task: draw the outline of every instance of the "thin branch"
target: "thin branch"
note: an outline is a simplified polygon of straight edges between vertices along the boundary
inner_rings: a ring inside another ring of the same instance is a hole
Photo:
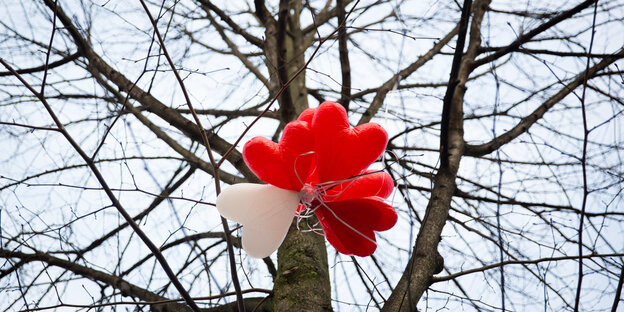
[[[421,56],[415,61],[393,76],[389,79],[380,87],[376,91],[375,97],[358,122],[358,124],[363,124],[369,122],[382,106],[388,92],[393,89],[395,85],[415,72],[416,70],[424,65],[440,52],[442,48],[446,46],[457,33],[459,29],[459,25],[451,30],[447,35],[434,44],[434,45],[428,52]],[[352,97],[358,97],[362,95],[358,94]]]
[[[208,10],[206,12],[206,16],[211,23],[215,28],[224,42],[228,45],[233,55],[237,57],[250,72],[259,80],[270,90],[271,88],[270,82],[268,80],[260,71],[254,64],[252,64],[248,57],[242,54],[236,45],[229,38],[221,25],[217,23]]]
[[[541,24],[533,30],[519,36],[510,44],[498,50],[494,53],[475,61],[473,65],[475,68],[482,65],[489,63],[511,52],[515,51],[523,44],[530,41],[531,39],[554,26],[563,21],[567,20],[574,15],[580,12],[584,9],[597,2],[599,0],[587,0],[570,9],[563,12],[546,22]]]
[[[577,260],[579,256],[563,256],[559,257],[550,257],[542,258],[531,260],[508,260],[488,265],[482,267],[465,270],[463,271],[445,276],[435,277],[432,278],[432,283],[442,282],[455,279],[459,277],[471,274],[485,271],[503,266],[518,264],[524,265],[529,264],[537,264],[543,262],[551,262],[569,260]],[[613,253],[609,254],[592,254],[583,256],[584,259],[597,258],[616,257],[620,257],[624,256],[624,254],[620,253]]]
[[[348,38],[346,29],[345,6],[345,0],[337,0],[337,10],[338,24],[339,58],[341,66],[341,76],[342,80],[341,87],[341,96],[338,102],[344,107],[347,112],[349,111],[349,104],[351,92],[351,73],[349,57],[349,52],[347,44],[348,42]]]
[[[555,56],[568,57],[581,57],[602,58],[609,57],[613,54],[599,53],[593,53],[589,54],[586,52],[559,51],[544,49],[518,48],[514,51],[518,52],[531,55],[540,54],[551,55]],[[479,51],[486,52],[495,52],[505,48],[506,47],[481,47]]]
[[[617,308],[619,304],[620,299],[622,292],[624,281],[624,263],[621,264],[621,269],[618,284],[616,288],[614,300],[612,307],[611,312],[617,312]]]
[[[238,34],[245,38],[248,42],[262,49],[264,48],[264,44],[263,40],[254,36],[250,34],[232,20],[226,12],[225,12],[208,0],[195,0],[203,6],[212,11],[216,14],[224,21],[230,26],[233,32]]]
[[[121,90],[127,93],[132,98],[141,103],[143,108],[163,119],[189,137],[194,140],[204,144],[201,132],[198,126],[190,120],[184,117],[174,109],[167,106],[153,96],[136,85],[122,74],[114,69],[101,58],[98,54],[94,52],[88,42],[66,14],[61,7],[55,7],[58,11],[58,17],[65,29],[70,35],[82,55],[86,57],[88,61],[87,69],[93,74],[100,74],[108,79],[113,83]],[[215,133],[211,133],[209,140],[211,147],[222,155],[228,150],[228,155],[227,160],[249,181],[258,181],[257,178],[246,165],[243,160],[240,152],[229,149],[233,146]],[[54,4],[52,0],[43,0],[48,7],[54,8]]]
[[[26,81],[8,64],[0,57],[0,63],[8,70],[14,73],[14,76],[21,81],[24,86],[37,97],[44,106],[46,110],[60,131],[73,148],[87,164],[102,187],[107,196],[114,206],[154,255],[171,281],[182,296],[189,299],[189,304],[197,312],[199,312],[199,308],[192,300],[187,292],[176,277],[168,263],[158,248],[141,229],[121,204],[115,196],[113,192],[95,164],[92,158],[89,157],[80,146],[66,130],[54,112],[44,96],[32,88],[32,86]]]
[[[57,305],[42,307],[40,307],[23,310],[22,312],[39,311],[62,308],[82,308],[90,310],[91,309],[106,307],[114,307],[122,305],[127,305],[138,306],[147,305],[151,306],[184,301],[184,298],[178,299],[157,300],[151,301],[117,301],[98,304],[76,304],[62,303]],[[236,295],[236,292],[227,292],[219,295],[209,296],[193,297],[193,299],[197,301],[221,299],[229,296]],[[241,291],[246,294],[256,292],[265,293],[271,295],[272,291],[268,289],[252,288]],[[257,298],[248,298],[252,300]]]
[[[477,157],[483,156],[489,154],[500,147],[510,142],[522,134],[526,133],[532,125],[542,118],[545,113],[556,104],[572,92],[578,87],[583,84],[585,77],[591,78],[597,75],[597,73],[621,58],[624,57],[624,48],[608,58],[605,58],[597,64],[580,74],[572,81],[566,85],[558,92],[547,100],[530,114],[522,119],[516,126],[492,140],[486,143],[475,145],[466,144],[464,155],[468,156]]]
[[[46,60],[46,64],[40,66],[29,68],[16,70],[17,73],[22,74],[27,74],[44,71],[44,70],[59,67],[66,64],[71,62],[79,58],[81,53],[76,52],[63,58],[59,60],[52,62],[48,64]],[[8,71],[4,72],[0,72],[0,77],[5,76],[12,76],[13,74]]]
[[[221,191],[219,173],[219,167],[216,162],[206,133],[197,114],[195,112],[188,93],[181,77],[176,69],[176,67],[167,50],[163,39],[161,35],[156,22],[152,16],[144,0],[140,0],[141,4],[150,20],[163,52],[179,84],[191,113],[199,129],[211,163],[214,171],[213,173],[215,184],[216,193],[218,196]],[[245,312],[245,308],[238,277],[232,242],[229,235],[225,235],[226,240],[231,272],[230,272],[237,295],[239,311]],[[199,308],[188,293],[180,291],[186,302],[197,312],[199,312]],[[225,234],[230,233],[229,226],[225,218],[221,216],[221,221],[223,228]],[[173,285],[180,290],[182,286],[177,284],[177,279],[172,281]]]
[[[588,190],[587,169],[587,150],[589,135],[585,102],[588,79],[589,79],[588,74],[591,59],[589,56],[593,50],[598,2],[596,1],[594,5],[593,19],[592,23],[590,40],[586,64],[586,67],[583,78],[583,86],[581,98],[581,109],[583,128],[583,145],[582,150],[581,163],[583,183],[583,195],[579,220],[578,233],[579,237],[578,242],[578,278],[575,301],[574,310],[575,312],[579,312],[583,275],[583,229],[588,196],[589,194]]]

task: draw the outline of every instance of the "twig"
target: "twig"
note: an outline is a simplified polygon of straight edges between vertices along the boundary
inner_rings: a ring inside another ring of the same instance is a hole
[[[433,283],[442,282],[455,279],[462,276],[470,274],[484,271],[502,266],[517,264],[523,264],[521,265],[532,264],[537,264],[543,262],[547,262],[569,260],[574,260],[579,258],[576,256],[563,256],[561,257],[550,257],[542,258],[531,260],[509,260],[493,264],[487,265],[477,268],[470,269],[450,275],[438,277],[433,277],[431,281]],[[617,257],[623,257],[624,254],[620,253],[614,253],[610,254],[593,254],[582,256],[587,259],[594,258]]]
[[[72,308],[84,308],[89,309],[105,307],[115,307],[121,305],[132,305],[136,306],[143,305],[155,305],[185,301],[181,298],[179,299],[158,300],[152,301],[124,301],[110,302],[98,304],[75,304],[63,303],[56,305],[22,310],[22,312],[39,311],[45,310],[71,307]],[[222,294],[211,296],[193,297],[194,300],[211,300],[223,298],[229,296],[236,295],[236,292],[227,292]],[[256,292],[265,293],[271,295],[272,291],[268,289],[252,288],[241,291],[244,293],[251,293]]]
[[[598,1],[596,1],[594,7],[593,18],[591,30],[591,34],[589,48],[587,54],[587,59],[585,72],[583,78],[583,88],[581,98],[581,109],[583,124],[583,146],[581,160],[583,183],[583,196],[578,231],[579,238],[578,241],[578,259],[579,263],[578,274],[578,281],[577,285],[574,309],[575,312],[579,311],[583,274],[583,230],[585,215],[587,200],[589,194],[588,190],[587,171],[586,165],[587,155],[587,149],[589,133],[587,120],[585,100],[588,78],[589,80],[588,74],[591,58],[590,56],[593,46],[597,13]]]
[[[336,28],[331,34],[324,39],[320,41],[319,45],[315,49],[306,63],[284,84],[276,94],[271,102],[267,106],[243,131],[239,136],[236,141],[232,144],[230,148],[223,156],[217,164],[217,169],[225,161],[229,154],[233,151],[253,125],[265,115],[270,109],[275,102],[281,95],[284,91],[304,70],[306,70],[309,65],[325,42],[330,39],[330,37],[338,31]],[[358,4],[360,0],[358,0],[351,9],[348,13],[346,19],[350,15]]]
[[[348,48],[347,44],[348,42],[348,37],[346,29],[345,6],[345,0],[337,0],[338,35],[339,55],[342,79],[341,90],[341,96],[339,103],[344,107],[347,112],[349,111],[349,105],[351,94],[351,73]]]
[[[47,59],[45,64],[40,66],[29,68],[15,70],[21,74],[28,74],[46,70],[46,68],[49,69],[58,67],[73,61],[79,58],[81,53],[77,52],[68,56],[56,61],[49,63]],[[9,76],[13,75],[11,72],[7,71],[5,72],[0,72],[0,77],[5,76]]]
[[[159,42],[164,55],[166,58],[181,88],[187,104],[194,119],[198,127],[209,157],[210,162],[213,166],[215,183],[216,194],[218,195],[221,191],[218,165],[216,163],[208,138],[199,118],[195,112],[191,102],[190,97],[178,72],[173,61],[170,56],[167,50],[163,39],[158,29],[156,22],[152,16],[144,0],[140,0],[141,4],[150,20]],[[221,217],[222,224],[224,231],[228,250],[231,273],[234,286],[236,291],[239,311],[245,311],[241,289],[238,279],[232,243],[229,235],[226,234],[230,233],[229,227],[225,218]],[[182,295],[190,306],[197,312],[199,312],[199,307],[195,304],[190,296],[187,293]]]
[[[62,134],[74,149],[87,164],[104,190],[107,196],[118,211],[137,234],[154,255],[162,267],[168,277],[182,296],[189,300],[197,309],[195,310],[199,312],[199,308],[195,305],[190,296],[179,281],[164,257],[157,247],[141,229],[117,199],[93,160],[84,151],[80,146],[67,131],[52,109],[44,96],[38,92],[19,74],[7,63],[0,57],[0,62],[7,70],[11,71],[14,75],[29,91],[35,95],[44,106],[50,116],[59,129]]]
[[[624,282],[624,264],[623,262],[619,278],[618,287],[617,285],[614,301],[613,303],[611,312],[617,312],[617,308],[620,300],[621,295]]]
[[[588,7],[593,3],[597,3],[598,0],[586,0],[573,8],[563,12],[550,20],[540,25],[534,29],[526,33],[521,35],[514,41],[510,44],[487,56],[476,61],[472,64],[474,68],[493,61],[509,53],[517,50],[522,45],[541,33],[563,21],[567,20],[577,13]]]

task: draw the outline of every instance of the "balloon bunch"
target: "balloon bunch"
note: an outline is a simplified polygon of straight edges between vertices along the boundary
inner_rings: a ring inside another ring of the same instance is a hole
[[[366,170],[384,152],[388,139],[386,131],[378,124],[368,123],[353,128],[349,125],[346,112],[342,106],[333,102],[325,102],[315,109],[307,109],[295,120],[286,125],[279,144],[262,137],[256,137],[247,142],[243,149],[243,159],[249,167],[265,184],[239,183],[226,188],[217,198],[216,206],[222,216],[243,225],[242,247],[251,257],[262,258],[270,255],[281,245],[295,216],[300,220],[315,214],[326,238],[335,249],[346,255],[369,256],[376,250],[375,231],[384,231],[393,227],[397,220],[397,215],[392,206],[384,201],[393,192],[394,184],[390,176],[382,171]]]

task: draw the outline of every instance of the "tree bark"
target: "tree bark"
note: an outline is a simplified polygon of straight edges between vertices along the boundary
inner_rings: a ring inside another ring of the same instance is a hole
[[[467,53],[462,57],[456,82],[451,76],[449,87],[454,86],[448,114],[448,128],[440,131],[447,131],[447,140],[441,144],[447,149],[447,153],[441,153],[441,157],[448,157],[442,163],[435,177],[430,199],[409,261],[400,280],[381,311],[416,311],[416,306],[425,290],[429,287],[433,275],[441,271],[443,264],[443,259],[437,250],[441,237],[442,230],[447,220],[453,195],[456,186],[455,181],[464,147],[463,132],[463,101],[466,88],[466,82],[471,72],[471,65],[475,58],[481,42],[480,24],[491,0],[482,0],[475,3],[470,33],[470,40]]]
[[[310,232],[302,232],[292,225],[284,241],[278,251],[278,269],[274,284],[273,307],[275,311],[331,311],[331,297],[326,246],[324,237]],[[271,95],[277,96],[276,91],[284,86],[287,81],[305,65],[305,49],[299,14],[301,1],[281,0],[277,21],[268,13],[263,0],[255,0],[256,13],[265,27],[265,61],[270,74],[270,83],[274,88]],[[304,70],[284,91],[278,98],[281,122],[285,124],[295,119],[308,106]]]
[[[292,225],[286,239],[278,251],[278,269],[277,276],[274,282],[274,311],[332,311],[331,302],[331,296],[327,252],[324,237],[311,232],[302,232]]]

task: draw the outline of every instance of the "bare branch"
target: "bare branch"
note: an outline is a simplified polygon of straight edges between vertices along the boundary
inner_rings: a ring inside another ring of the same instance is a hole
[[[464,155],[468,156],[477,157],[486,155],[506,144],[528,131],[530,127],[543,117],[546,112],[581,85],[587,76],[590,79],[596,76],[599,72],[616,61],[624,57],[624,49],[621,49],[610,57],[602,60],[598,63],[577,76],[574,80],[562,87],[560,91],[555,94],[537,108],[529,115],[525,117],[515,126],[487,143],[476,145],[466,144]]]
[[[584,9],[597,2],[599,0],[586,0],[576,6],[557,15],[548,21],[539,25],[538,27],[524,34],[520,35],[517,39],[507,46],[501,48],[492,54],[477,60],[474,62],[473,66],[476,67],[489,63],[509,53],[517,50],[522,45],[528,42],[536,36],[551,28],[559,23],[568,19],[574,15],[580,12]]]

